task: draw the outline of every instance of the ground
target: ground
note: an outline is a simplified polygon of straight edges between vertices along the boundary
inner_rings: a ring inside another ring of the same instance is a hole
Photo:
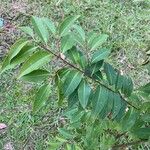
[[[149,57],[148,53],[150,46],[149,44],[150,40],[150,32],[149,28],[150,24],[150,0],[125,0],[127,1],[116,0],[112,1],[108,0],[103,1],[101,0],[58,0],[60,1],[52,0],[33,1],[29,0],[17,0],[12,2],[5,0],[0,0],[0,18],[3,18],[5,22],[5,30],[3,33],[0,29],[0,65],[5,55],[8,51],[11,44],[22,35],[22,34],[15,29],[15,26],[21,26],[29,24],[30,22],[28,15],[45,16],[50,18],[54,21],[57,22],[69,14],[81,14],[80,22],[84,29],[88,31],[94,30],[101,33],[105,33],[109,35],[109,40],[107,44],[112,50],[112,55],[108,61],[113,62],[114,66],[120,69],[126,74],[130,75],[134,80],[134,84],[136,88],[140,85],[143,85],[150,80],[148,69],[149,65],[148,61]],[[36,89],[35,85],[32,85],[16,80],[16,75],[17,69],[15,70],[9,71],[0,76],[0,122],[6,123],[7,127],[3,133],[0,132],[0,149],[2,148],[7,149],[7,147],[17,150],[23,149],[40,150],[47,148],[49,140],[56,131],[56,126],[61,123],[61,119],[59,115],[61,110],[56,109],[55,105],[57,105],[54,98],[44,111],[33,117],[31,113],[31,106],[34,98],[33,94]]]

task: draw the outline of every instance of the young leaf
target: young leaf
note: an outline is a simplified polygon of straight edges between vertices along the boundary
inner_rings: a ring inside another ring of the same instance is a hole
[[[93,54],[91,62],[93,63],[97,63],[98,61],[103,60],[107,58],[111,52],[110,50],[106,48],[104,48],[100,49],[99,51],[97,51]]]
[[[29,58],[23,65],[20,71],[19,78],[33,71],[34,70],[35,70],[42,66],[46,63],[49,62],[51,57],[49,53],[44,51],[39,51],[35,53],[30,57]]]
[[[22,80],[32,82],[36,82],[36,83],[44,81],[50,74],[51,73],[46,70],[38,69],[39,70],[35,70],[31,72],[30,73],[25,75],[21,77]]]
[[[78,15],[76,16],[70,16],[66,18],[65,19],[60,25],[59,28],[59,34],[62,36],[66,35],[73,24],[80,16]]]
[[[32,22],[34,29],[37,34],[41,39],[41,40],[47,44],[49,35],[45,25],[44,24],[43,19],[35,16],[32,16]]]
[[[82,78],[82,74],[79,72],[75,70],[72,70],[67,74],[66,79],[63,86],[64,94],[65,96],[69,96],[70,94],[74,92],[75,88],[76,89],[80,82]]]
[[[91,89],[88,83],[84,80],[82,80],[79,85],[78,91],[78,95],[81,106],[85,109],[88,103],[89,98],[91,91]]]
[[[103,34],[96,36],[91,42],[90,48],[91,46],[91,51],[96,49],[100,46],[105,42],[107,41],[108,35],[104,34]]]
[[[109,64],[107,63],[105,63],[104,66],[104,71],[106,74],[107,80],[108,80],[110,85],[114,85],[116,82],[117,74],[113,67]]]
[[[32,37],[34,37],[34,34],[33,29],[27,26],[23,26],[19,28],[25,33],[31,36]]]
[[[92,113],[94,116],[94,118],[96,118],[102,110],[104,107],[107,102],[108,104],[108,90],[105,88],[101,86],[98,86],[96,89],[96,90],[92,98],[93,108],[92,109]]]
[[[56,33],[56,28],[54,24],[50,19],[46,18],[42,18],[45,24],[50,31],[54,34]]]
[[[33,112],[36,112],[44,106],[46,102],[50,95],[51,91],[51,89],[50,84],[46,84],[42,86],[41,86],[39,90],[36,95],[33,105]]]
[[[61,49],[64,54],[67,50],[68,50],[72,48],[75,43],[74,39],[73,38],[70,34],[67,35],[62,37],[61,42]]]
[[[28,42],[26,39],[20,39],[12,45],[8,54],[9,60],[10,63],[11,59],[15,57],[21,50]]]

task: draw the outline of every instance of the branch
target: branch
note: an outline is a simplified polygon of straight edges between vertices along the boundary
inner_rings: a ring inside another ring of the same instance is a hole
[[[116,93],[116,91],[114,91],[110,88],[108,87],[104,84],[99,81],[94,79],[90,76],[85,75],[85,72],[79,68],[69,62],[64,59],[59,55],[56,54],[47,47],[43,45],[39,47],[41,47],[41,48],[49,52],[61,60],[66,64],[70,66],[75,69],[84,74],[84,76],[85,76],[93,80],[102,86],[111,91]],[[124,99],[120,92],[119,93],[119,94],[123,101],[125,101],[127,104],[136,109],[138,110],[140,109],[135,106],[131,104],[131,103]]]

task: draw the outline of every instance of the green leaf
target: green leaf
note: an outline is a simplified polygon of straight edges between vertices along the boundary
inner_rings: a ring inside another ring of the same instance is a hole
[[[73,150],[72,147],[72,145],[68,144],[66,144],[66,150]]]
[[[50,147],[48,150],[55,150],[59,149],[59,148],[62,144],[62,142],[55,142],[51,141],[47,143],[51,146]]]
[[[58,128],[59,133],[65,138],[67,139],[71,139],[75,136],[71,134],[69,134],[71,133],[67,130],[63,128]]]
[[[60,69],[55,73],[58,74],[59,80],[64,81],[65,80],[67,75],[70,71],[69,68],[65,67]]]
[[[99,69],[101,68],[103,64],[103,60],[102,60],[98,62],[90,65],[91,66],[87,66],[89,67],[87,68],[90,73],[91,71],[90,75],[91,73],[91,77],[94,73],[96,73],[101,70]]]
[[[19,78],[33,71],[34,70],[35,70],[42,66],[46,63],[49,62],[51,57],[49,53],[44,51],[39,51],[35,53],[30,57],[29,58],[23,65],[20,71]]]
[[[29,56],[38,48],[30,45],[25,45],[19,53],[10,61],[10,65],[15,65],[13,66],[20,64],[26,60],[28,57],[29,59]]]
[[[78,91],[78,95],[81,106],[85,109],[88,103],[89,98],[91,91],[90,85],[84,80],[82,80],[79,85]]]
[[[88,34],[87,41],[89,48],[91,46],[93,39],[97,37],[97,34],[96,33],[92,31],[93,32],[89,32]]]
[[[70,34],[67,35],[62,37],[61,42],[61,51],[64,53],[68,50],[72,48],[75,43],[74,39],[73,38]]]
[[[72,48],[67,51],[66,55],[73,63],[81,65],[79,66],[84,69],[87,64],[87,61],[85,57],[81,51],[77,50],[77,49],[74,45]]]
[[[140,108],[142,112],[150,113],[150,101],[145,101],[147,102],[143,102]]]
[[[67,117],[69,119],[73,118],[71,117],[75,115],[74,114],[78,112],[78,108],[76,107],[73,107],[69,108],[65,111],[63,115]]]
[[[67,140],[61,137],[56,136],[56,140],[58,140],[58,141],[63,143],[66,142],[67,142]]]
[[[108,102],[108,90],[105,88],[101,86],[98,86],[96,89],[96,90],[92,97],[93,108],[92,109],[92,114],[94,118],[95,120],[96,118],[102,110],[107,102]]]
[[[116,80],[117,76],[116,72],[112,66],[110,64],[106,63],[104,65],[104,71],[106,74],[107,80],[108,80],[110,85],[112,85],[116,83]]]
[[[73,37],[74,41],[84,48],[84,42],[80,36],[76,33],[71,33],[72,37]]]
[[[92,75],[92,78],[98,80],[102,80],[103,78],[101,71],[98,71]]]
[[[60,74],[59,73],[61,72],[57,72],[57,74],[55,76],[55,83],[57,87],[58,103],[58,106],[61,106],[63,102],[64,98],[64,96],[62,88],[62,83],[63,83],[61,79],[60,78]],[[60,71],[60,70],[59,69],[59,71]]]
[[[144,122],[150,122],[150,113],[146,113],[148,114],[143,114],[141,117]]]
[[[21,50],[28,42],[26,39],[20,39],[18,40],[12,45],[8,54],[9,60],[10,62],[11,60],[11,59],[15,57]]]
[[[84,111],[81,111],[79,110],[73,114],[70,118],[70,122],[73,123],[79,122],[83,116],[84,115]]]
[[[103,60],[107,58],[111,52],[110,50],[106,48],[104,48],[100,49],[99,51],[97,51],[93,54],[91,62],[93,63],[97,63],[98,61]]]
[[[140,117],[138,117],[135,122],[135,123],[130,130],[132,133],[132,131],[140,128],[146,123],[143,121],[142,120]]]
[[[56,28],[54,24],[50,19],[46,18],[42,18],[44,23],[50,31],[54,34],[56,33]]]
[[[121,75],[120,74],[118,71],[115,87],[117,91],[118,90],[121,89],[123,85],[123,81],[124,77]]]
[[[104,119],[108,114],[108,109],[107,111],[108,103],[105,103],[105,105],[99,115],[100,120],[101,119]]]
[[[81,148],[76,144],[66,144],[66,149],[64,150],[81,150]]]
[[[32,82],[36,82],[36,83],[44,81],[50,74],[51,73],[46,70],[38,69],[39,70],[35,70],[31,72],[30,73],[25,75],[21,77],[22,80]]]
[[[79,101],[78,96],[78,91],[76,90],[70,95],[69,96],[67,100],[68,102],[68,107],[71,108],[72,107]]]
[[[130,109],[126,114],[124,118],[122,120],[122,124],[121,122],[123,131],[126,131],[132,128],[134,125],[138,116],[138,113],[136,112],[132,109]]]
[[[2,73],[9,69],[11,69],[10,64],[9,66],[10,60],[9,62],[9,57],[8,56],[6,57],[5,58],[0,69],[0,73]]]
[[[36,94],[36,95],[33,105],[33,112],[36,112],[44,106],[50,95],[51,91],[51,89],[50,84],[46,84],[42,86],[41,86],[39,90]]]
[[[91,50],[91,51],[96,49],[100,46],[105,42],[107,41],[108,35],[104,34],[100,34],[102,35],[99,35],[95,37],[94,38],[91,42],[90,46]]]
[[[145,85],[139,88],[138,90],[146,93],[150,94],[150,82]]]
[[[133,90],[133,83],[131,78],[126,76],[123,76],[122,88],[121,91],[125,96],[129,97],[131,94]]]
[[[5,58],[1,68],[1,73],[9,69],[11,69],[15,67],[15,66],[20,64],[26,60],[26,59],[38,48],[30,45],[25,45],[21,50],[15,57],[10,60],[12,61],[9,61],[9,56],[8,56]]]
[[[136,135],[137,137],[141,139],[146,139],[144,140],[149,139],[150,135],[150,127],[142,127],[144,128],[140,128],[135,130],[134,129],[132,133]]]
[[[126,109],[127,107],[127,103],[125,101],[121,101],[123,102],[120,104],[122,104],[121,109],[120,109],[118,114],[116,115],[115,120],[119,122],[123,117],[125,114]]]
[[[74,92],[74,91],[77,87],[79,84],[81,80],[83,75],[79,72],[75,70],[72,70],[67,74],[66,79],[63,86],[64,94],[65,96],[69,96],[70,94]]]
[[[111,114],[113,108],[113,105],[114,101],[113,103],[114,97],[114,93],[112,91],[108,91],[108,101],[109,102],[105,103],[105,105],[99,115],[100,118],[103,119],[108,115],[112,115]]]
[[[114,103],[114,92],[110,91],[108,93],[108,102],[106,108],[108,115],[111,115],[113,109]]]
[[[27,26],[23,26],[19,28],[25,33],[31,36],[32,37],[34,37],[34,34],[33,29]]]
[[[44,24],[43,19],[35,16],[34,17],[33,15],[31,20],[35,31],[40,38],[41,40],[47,44],[49,36],[46,26]]]
[[[81,26],[77,25],[73,25],[73,29],[74,28],[81,38],[84,43],[85,40],[85,33]]]
[[[113,104],[112,115],[112,119],[114,119],[118,114],[119,113],[122,106],[122,100],[119,94],[115,94],[114,92],[113,101],[114,101]]]
[[[60,25],[59,28],[59,34],[62,36],[66,35],[71,27],[74,23],[80,16],[78,15],[76,16],[70,16],[66,18],[65,19]]]
[[[78,150],[76,149],[74,144],[66,144],[66,150]]]

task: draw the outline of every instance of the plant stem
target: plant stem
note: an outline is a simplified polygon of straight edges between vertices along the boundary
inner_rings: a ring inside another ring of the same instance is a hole
[[[53,55],[60,59],[61,60],[66,64],[77,70],[82,73],[87,77],[93,80],[102,86],[106,88],[111,91],[116,93],[116,92],[112,90],[112,89],[108,87],[104,84],[99,81],[94,79],[90,76],[85,75],[85,72],[79,68],[69,62],[61,57],[61,56],[56,54],[47,47],[48,46],[41,45],[40,47],[45,50],[49,52]],[[119,94],[122,100],[126,102],[127,104],[136,109],[138,110],[140,109],[135,106],[131,104],[131,103],[124,99],[122,95],[121,94],[120,92]]]

